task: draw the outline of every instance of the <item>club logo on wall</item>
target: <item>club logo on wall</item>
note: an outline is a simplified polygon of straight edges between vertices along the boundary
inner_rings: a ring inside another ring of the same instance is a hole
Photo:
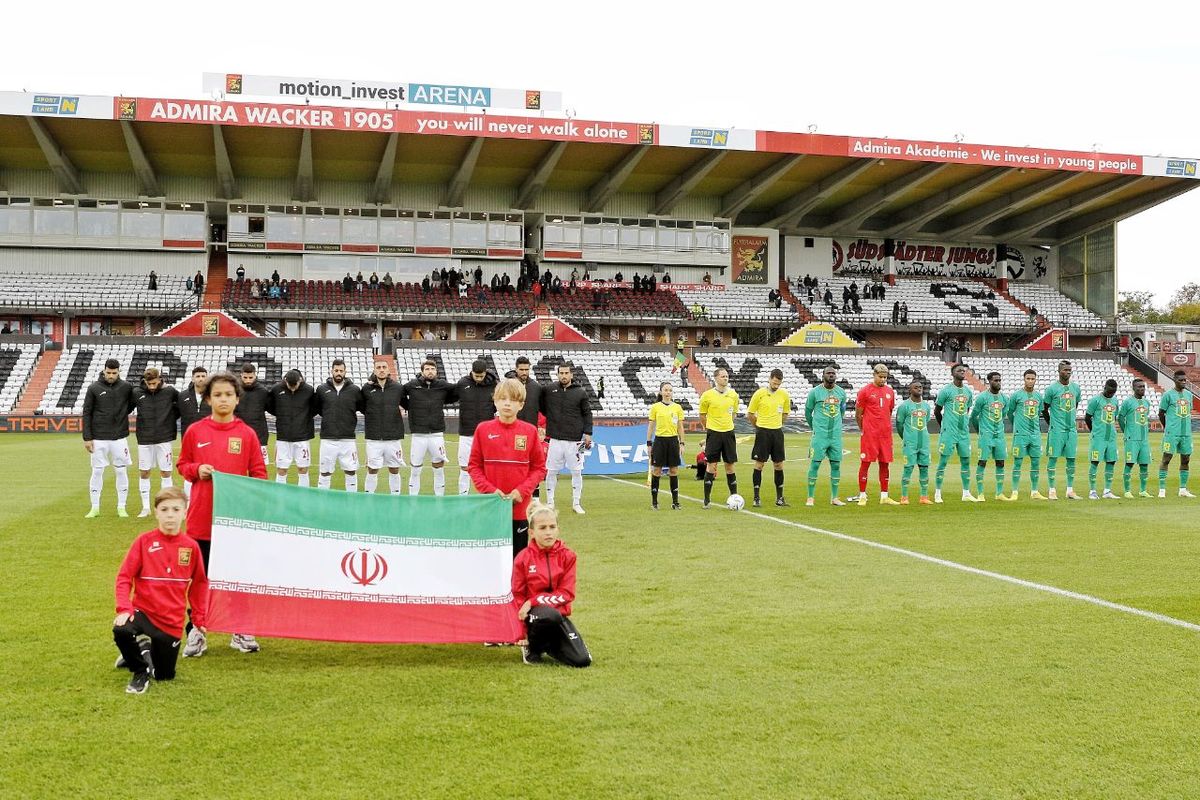
[[[242,74],[227,74],[225,82],[225,90],[227,94],[241,94],[243,90],[243,78]]]
[[[551,341],[555,339],[555,323],[552,321],[544,321],[540,323],[540,339]]]
[[[734,236],[732,240],[731,256],[732,278],[734,284],[756,284],[765,285],[767,281],[767,268],[768,238],[763,236]]]
[[[527,110],[537,110],[541,109],[541,92],[538,90],[527,90],[525,93],[525,106]]]
[[[655,130],[653,124],[639,124],[638,129],[638,139],[640,144],[653,145],[655,142]]]
[[[118,111],[118,120],[135,120],[137,112],[137,101],[133,98],[117,98],[116,100]]]
[[[220,317],[217,315],[202,315],[202,335],[207,336],[220,336]]]

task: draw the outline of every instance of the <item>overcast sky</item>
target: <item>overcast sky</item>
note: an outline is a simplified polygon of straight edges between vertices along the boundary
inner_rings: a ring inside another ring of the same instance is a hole
[[[1171,156],[1200,156],[1200,120],[1196,97],[1200,57],[1196,37],[1200,11],[1190,3],[1010,2],[1002,4],[943,2],[802,4],[745,0],[733,3],[567,2],[387,4],[337,3],[328,5],[207,2],[103,5],[71,2],[6,4],[5,56],[0,89],[198,98],[202,71],[404,81],[557,90],[580,118],[805,131],[813,123],[821,133],[952,141],[960,133],[970,142]],[[1200,279],[1191,234],[1200,220],[1200,189],[1118,225],[1119,288],[1155,291],[1162,302],[1183,282]]]

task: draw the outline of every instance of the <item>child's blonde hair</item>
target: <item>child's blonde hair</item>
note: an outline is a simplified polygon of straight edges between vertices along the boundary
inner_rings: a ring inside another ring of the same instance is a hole
[[[186,508],[187,501],[186,496],[182,488],[175,486],[169,486],[162,489],[155,495],[153,505],[156,509],[162,503],[171,500],[178,500],[183,502]]]
[[[559,518],[555,508],[543,503],[539,500],[533,500],[530,504],[527,510],[527,521],[532,528],[535,518],[540,515],[548,514],[554,517],[555,521]]]
[[[493,400],[498,400],[507,399],[516,401],[524,404],[527,396],[524,384],[519,380],[515,378],[508,378],[498,383],[493,394]]]

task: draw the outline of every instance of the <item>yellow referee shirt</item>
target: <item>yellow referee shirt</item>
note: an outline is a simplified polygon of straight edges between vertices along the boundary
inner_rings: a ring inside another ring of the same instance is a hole
[[[666,404],[661,402],[656,402],[650,406],[649,415],[649,420],[655,424],[655,438],[665,438],[678,437],[684,414],[682,407],[677,403]]]
[[[791,403],[789,394],[782,387],[773,391],[768,387],[761,387],[754,393],[747,409],[748,413],[756,415],[756,427],[767,429],[781,429],[783,421],[783,415],[791,413]]]
[[[706,416],[706,430],[720,432],[727,432],[734,430],[734,419],[739,408],[740,400],[737,394],[733,389],[729,388],[722,394],[714,388],[710,388],[703,393],[700,400],[699,413]]]

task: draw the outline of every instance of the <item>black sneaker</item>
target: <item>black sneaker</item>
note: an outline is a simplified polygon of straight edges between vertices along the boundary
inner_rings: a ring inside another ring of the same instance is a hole
[[[528,646],[522,646],[521,649],[523,663],[529,665],[534,665],[542,662],[542,655],[539,653],[533,653]]]
[[[149,672],[139,672],[132,676],[126,688],[126,693],[133,694],[141,694],[146,692],[150,682],[151,676]]]
[[[775,504],[778,507],[789,507],[789,504],[781,497],[776,499]]]
[[[672,505],[672,510],[680,510],[681,508],[681,504],[677,502],[673,502]]]
[[[753,507],[757,508],[761,507],[761,502],[760,498],[756,497],[755,497],[753,501]]]

